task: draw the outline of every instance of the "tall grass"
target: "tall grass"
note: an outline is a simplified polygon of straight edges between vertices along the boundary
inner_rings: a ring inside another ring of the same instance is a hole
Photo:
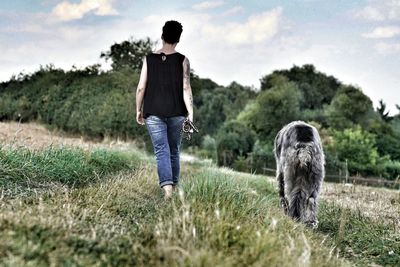
[[[329,234],[335,244],[340,250],[342,255],[353,260],[359,264],[365,266],[372,262],[384,266],[400,266],[400,233],[398,227],[400,216],[391,221],[385,220],[374,220],[365,216],[362,216],[360,212],[353,211],[347,208],[341,207],[335,204],[322,202],[320,209],[320,225],[318,231]]]
[[[2,148],[0,145],[0,187],[10,187],[10,184],[29,187],[48,182],[57,182],[69,186],[81,186],[90,182],[94,182],[102,179],[105,175],[122,170],[133,170],[139,165],[139,158],[133,153],[130,154],[117,151],[95,150],[90,152],[75,148],[56,148],[50,147],[43,150],[31,150],[24,148]]]
[[[301,226],[296,225],[278,210],[274,191],[271,184],[269,194],[261,195],[245,182],[212,170],[204,170],[184,185],[177,195],[168,212],[162,215],[155,229],[158,251],[165,260],[167,265],[198,266],[340,266],[347,264],[331,253],[331,248],[321,245],[322,240],[316,239],[311,232]]]
[[[25,180],[31,175],[45,183],[64,178],[67,184],[75,185],[72,179],[81,179],[80,186],[71,186],[60,192],[1,199],[0,209],[0,265],[23,266],[221,266],[346,266],[356,264],[361,266],[378,264],[388,266],[396,266],[400,263],[398,231],[385,222],[377,222],[353,212],[322,202],[319,210],[320,228],[316,231],[305,228],[286,217],[278,207],[278,198],[273,184],[267,181],[265,177],[239,173],[208,166],[183,166],[181,183],[171,202],[164,202],[157,181],[155,165],[144,163],[147,159],[142,156],[103,151],[97,152],[86,152],[79,150],[71,150],[21,153],[2,150],[2,159],[28,165]],[[64,170],[70,175],[74,175],[72,170],[82,173],[82,177],[56,176]],[[50,168],[48,153],[57,158],[57,164]],[[100,179],[95,183],[87,183],[99,174],[108,179]],[[19,178],[8,168],[8,175],[17,182]],[[12,183],[3,183],[5,189]]]
[[[331,247],[325,247],[322,241],[312,233],[283,216],[276,207],[277,203],[273,187],[268,185],[269,194],[261,195],[244,179],[236,179],[213,168],[184,169],[181,189],[176,192],[171,202],[164,202],[157,184],[155,171],[152,166],[144,165],[132,172],[123,172],[112,178],[85,186],[72,188],[53,196],[46,194],[36,197],[9,199],[0,207],[0,234],[2,238],[0,245],[0,256],[2,264],[19,265],[76,265],[85,266],[98,265],[123,266],[127,265],[150,266],[294,266],[341,266],[347,264],[331,252]]]

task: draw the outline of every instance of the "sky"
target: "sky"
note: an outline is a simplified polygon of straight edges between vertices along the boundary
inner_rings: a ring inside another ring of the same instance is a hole
[[[31,73],[52,62],[58,68],[71,69],[73,65],[79,68],[99,63],[107,70],[110,64],[99,58],[102,51],[107,51],[112,44],[133,38],[137,39],[148,37],[158,41],[157,49],[161,47],[161,29],[166,20],[177,20],[183,24],[183,32],[177,50],[188,57],[196,74],[204,78],[209,78],[222,85],[227,85],[234,81],[247,86],[260,87],[260,78],[276,69],[290,69],[293,65],[314,64],[317,70],[334,76],[344,83],[357,86],[377,104],[380,99],[384,100],[392,114],[398,113],[394,104],[400,104],[400,0],[249,0],[245,1],[231,0],[198,1],[128,0],[6,0],[0,2],[0,81],[8,81],[13,74]]]

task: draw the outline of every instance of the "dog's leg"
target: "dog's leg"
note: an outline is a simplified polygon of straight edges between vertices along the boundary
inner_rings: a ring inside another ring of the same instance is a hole
[[[286,215],[288,211],[288,202],[286,198],[285,197],[285,193],[284,186],[285,188],[284,180],[284,176],[283,174],[279,169],[277,173],[277,178],[279,190],[280,203],[281,207],[285,210],[284,211]]]
[[[317,213],[317,203],[320,191],[321,184],[323,179],[323,172],[316,174],[313,175],[313,180],[314,182],[312,191],[307,201],[308,218],[307,219],[306,224],[311,227],[313,228],[317,228],[318,224]]]
[[[306,194],[302,188],[298,186],[296,186],[289,192],[288,193],[289,198],[288,215],[296,221],[300,221],[303,222],[304,210],[305,203],[306,199]]]
[[[315,194],[313,193],[307,201],[307,208],[309,212],[309,217],[307,221],[305,223],[307,226],[315,229],[318,225],[318,221],[316,216],[317,198]]]

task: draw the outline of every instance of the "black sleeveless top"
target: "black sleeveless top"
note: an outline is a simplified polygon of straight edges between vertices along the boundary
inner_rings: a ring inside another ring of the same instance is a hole
[[[147,71],[147,84],[144,96],[143,116],[146,118],[151,115],[153,115],[166,118],[176,116],[187,116],[187,111],[183,97],[183,63],[185,56],[177,52],[172,54],[167,55],[163,53],[159,54],[153,53],[146,55]]]

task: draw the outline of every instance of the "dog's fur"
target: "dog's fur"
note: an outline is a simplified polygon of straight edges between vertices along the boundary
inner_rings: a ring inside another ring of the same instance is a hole
[[[321,142],[320,137],[316,128],[302,121],[294,121],[283,127],[276,136],[274,149],[277,167],[277,176],[281,205],[287,215],[309,226],[316,227],[318,223],[316,216],[317,214],[317,200],[319,195],[320,189],[325,173],[324,165],[325,159]]]

